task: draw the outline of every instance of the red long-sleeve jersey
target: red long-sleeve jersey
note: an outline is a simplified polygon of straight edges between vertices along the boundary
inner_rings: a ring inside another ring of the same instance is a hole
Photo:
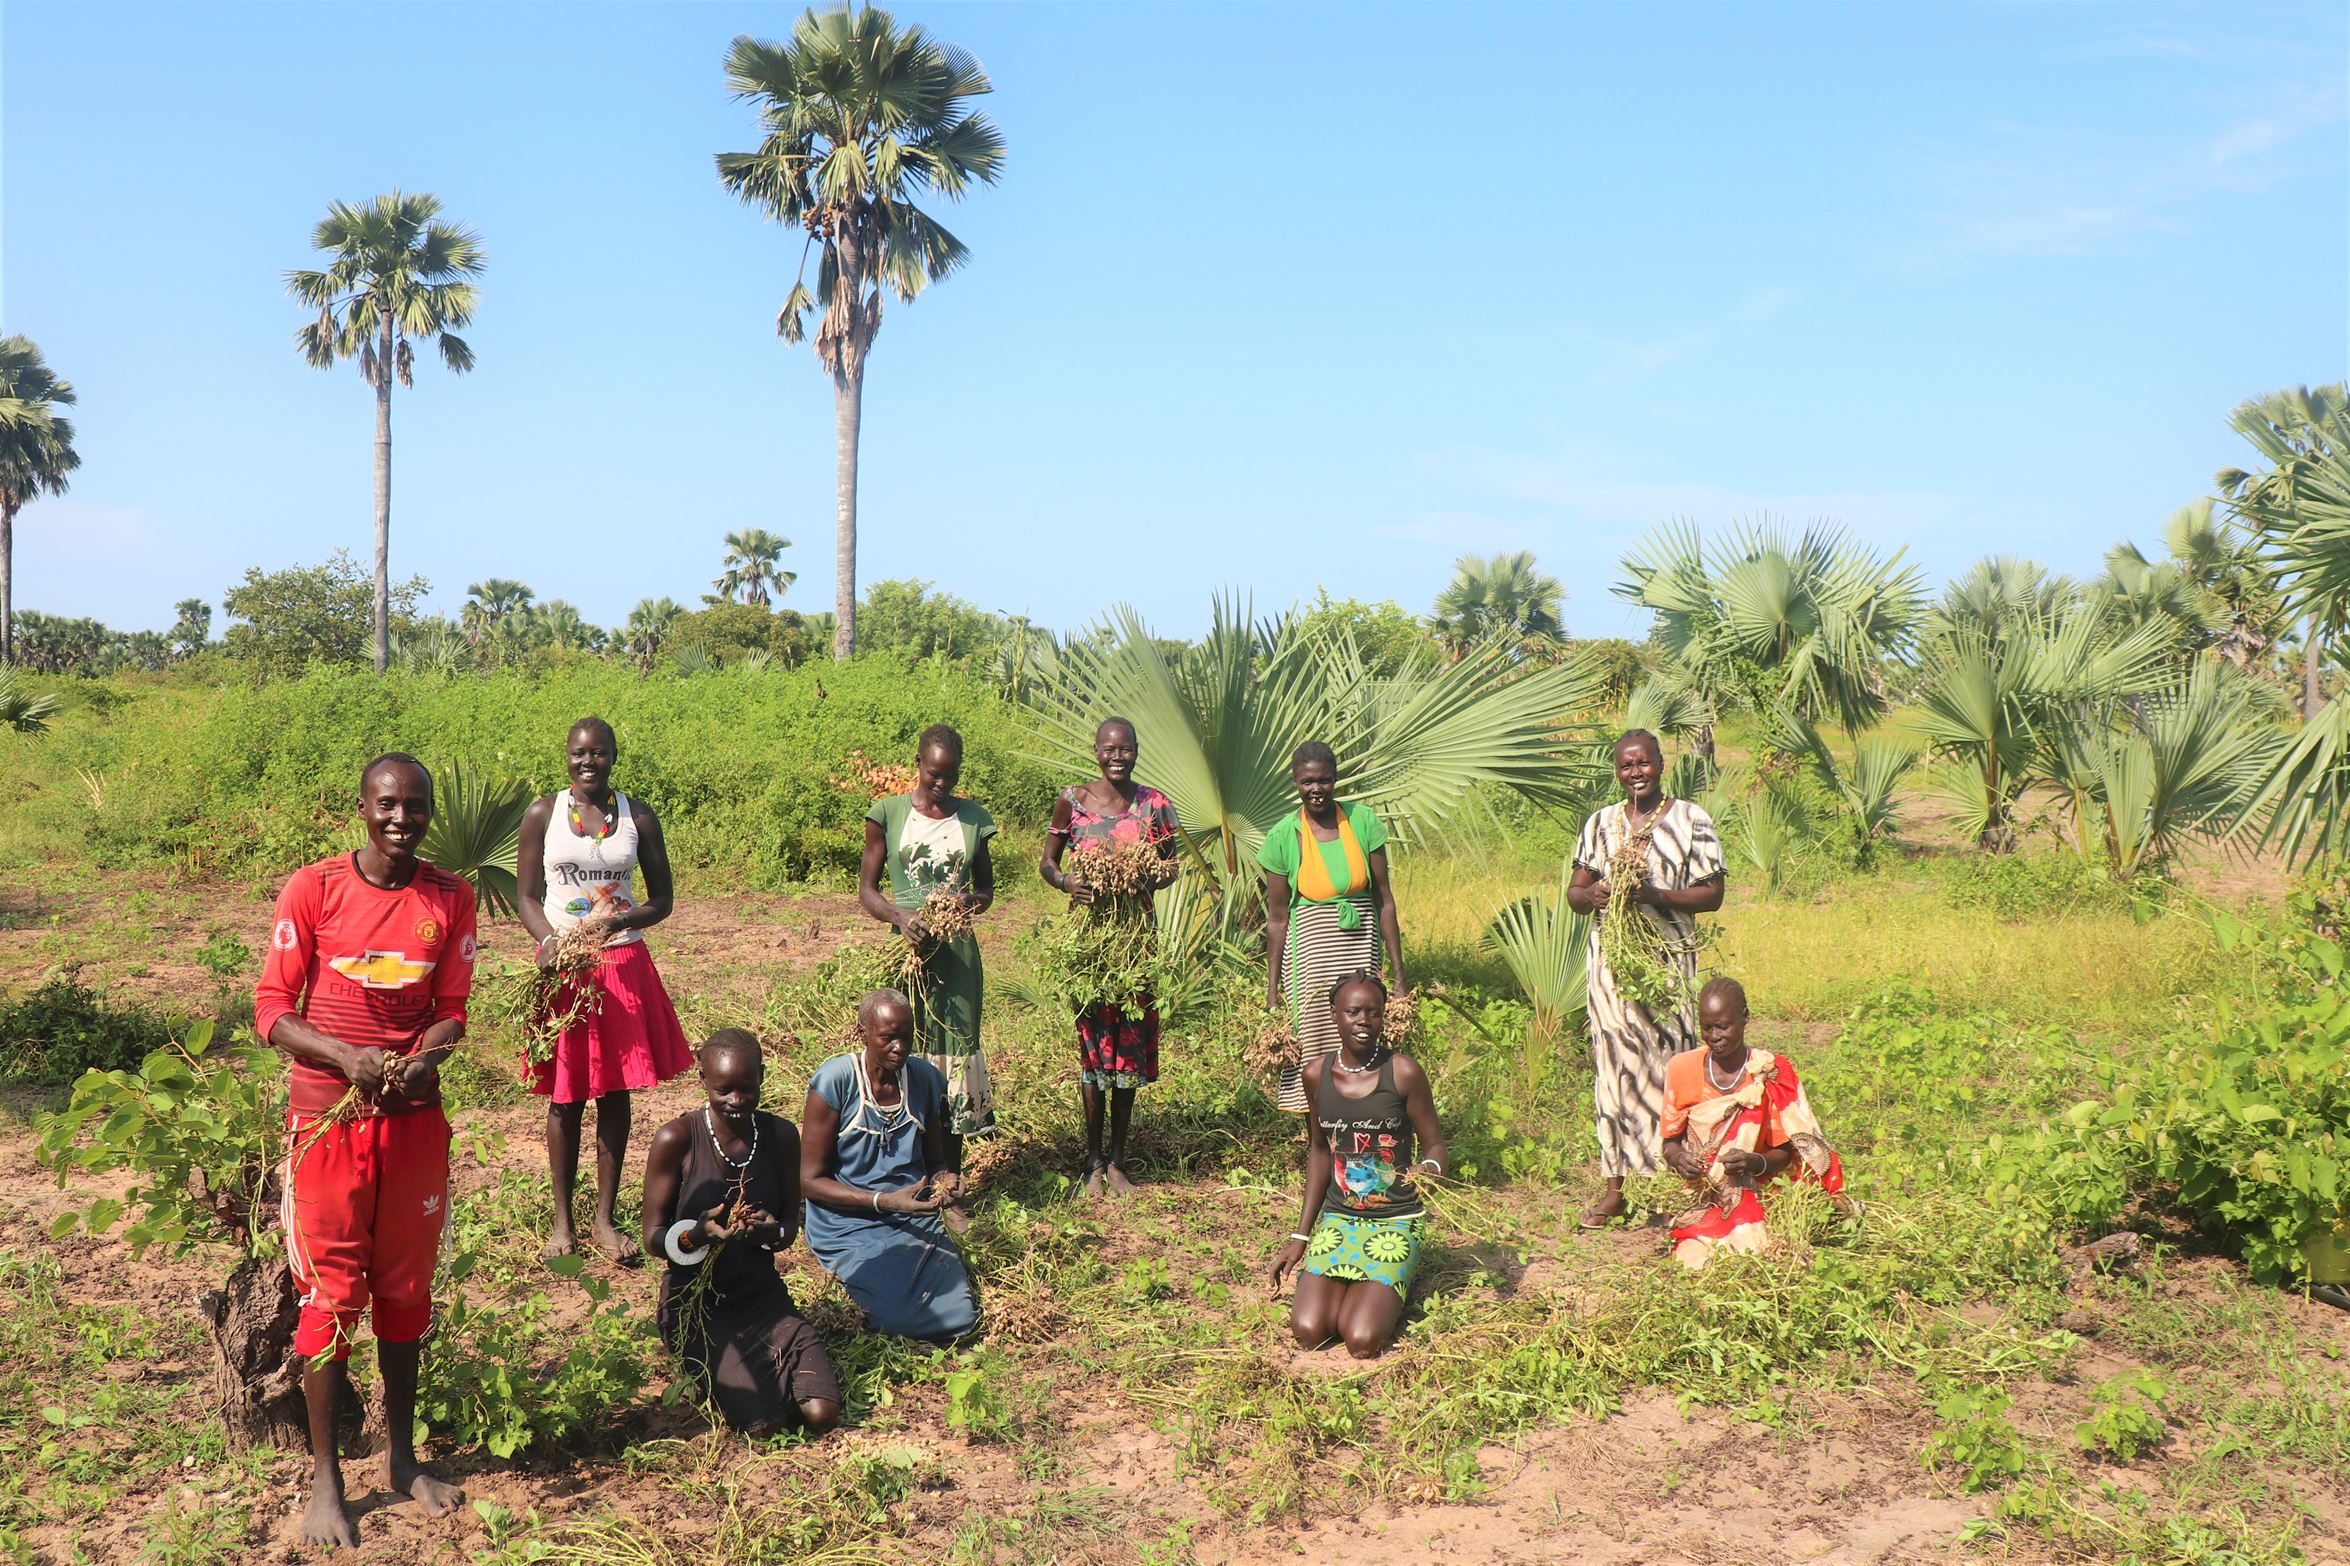
[[[407,886],[392,891],[373,886],[360,875],[348,852],[305,866],[292,876],[278,897],[271,945],[255,995],[255,1027],[265,1041],[281,1018],[296,1013],[313,1027],[346,1044],[409,1053],[434,1022],[465,1017],[476,952],[475,893],[461,878],[422,864]],[[291,1106],[298,1114],[330,1110],[350,1085],[340,1072],[306,1060],[288,1059]],[[427,1098],[362,1106],[362,1113],[378,1107],[394,1112],[438,1103],[437,1092]]]

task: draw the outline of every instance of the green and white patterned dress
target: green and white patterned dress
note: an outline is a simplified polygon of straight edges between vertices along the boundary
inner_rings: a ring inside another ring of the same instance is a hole
[[[980,1037],[985,973],[976,937],[968,934],[935,948],[910,992],[917,1028],[912,1052],[937,1067],[947,1082],[948,1133],[962,1137],[988,1136],[995,1130],[991,1084]],[[966,799],[956,799],[954,816],[932,820],[914,809],[911,794],[876,800],[867,817],[883,829],[888,893],[897,908],[917,911],[934,892],[969,890],[973,862],[997,829],[987,810]]]

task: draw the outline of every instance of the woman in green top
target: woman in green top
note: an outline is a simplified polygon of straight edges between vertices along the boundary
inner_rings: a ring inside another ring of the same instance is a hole
[[[925,955],[921,972],[909,987],[917,1029],[913,1054],[935,1065],[947,1081],[947,1169],[960,1175],[964,1138],[993,1134],[992,1092],[980,1037],[984,974],[979,944],[971,933],[941,942],[923,925],[918,914],[934,892],[959,893],[972,913],[982,913],[992,904],[994,887],[988,844],[997,829],[989,813],[975,802],[955,796],[964,746],[956,729],[943,723],[924,730],[918,741],[915,787],[908,793],[877,800],[866,818],[859,901],[870,916],[888,924]],[[948,1226],[960,1229],[968,1219],[959,1209],[948,1209]]]
[[[1384,962],[1397,995],[1406,993],[1399,924],[1385,850],[1388,834],[1370,809],[1336,800],[1336,758],[1329,745],[1311,740],[1295,750],[1290,771],[1302,805],[1269,830],[1257,859],[1267,878],[1269,1006],[1278,1012],[1287,995],[1300,1056],[1283,1067],[1278,1089],[1278,1107],[1303,1114],[1309,1107],[1301,1076],[1305,1065],[1337,1054],[1339,1033],[1325,998],[1333,982],[1353,972],[1377,972]]]

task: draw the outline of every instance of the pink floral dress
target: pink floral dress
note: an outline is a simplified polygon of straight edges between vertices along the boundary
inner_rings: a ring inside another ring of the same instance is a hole
[[[1138,1016],[1133,1009],[1107,1003],[1080,1012],[1076,1020],[1081,1054],[1081,1081],[1095,1087],[1125,1089],[1156,1081],[1161,1020],[1155,1006],[1145,1002]],[[1068,850],[1078,850],[1091,843],[1163,842],[1177,832],[1177,816],[1171,801],[1160,791],[1138,783],[1133,804],[1123,814],[1105,814],[1086,805],[1077,786],[1064,790],[1061,798],[1069,806]]]

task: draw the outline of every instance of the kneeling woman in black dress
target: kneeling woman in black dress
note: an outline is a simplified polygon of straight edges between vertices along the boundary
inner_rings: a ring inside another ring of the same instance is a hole
[[[790,1244],[800,1228],[799,1137],[791,1121],[756,1110],[764,1071],[760,1046],[750,1033],[731,1028],[713,1034],[698,1052],[707,1105],[665,1124],[652,1140],[646,1168],[643,1205],[645,1251],[666,1261],[657,1320],[664,1340],[731,1427],[757,1437],[796,1427],[818,1437],[838,1426],[842,1404],[837,1377],[813,1327],[800,1314],[776,1269],[775,1254]]]

